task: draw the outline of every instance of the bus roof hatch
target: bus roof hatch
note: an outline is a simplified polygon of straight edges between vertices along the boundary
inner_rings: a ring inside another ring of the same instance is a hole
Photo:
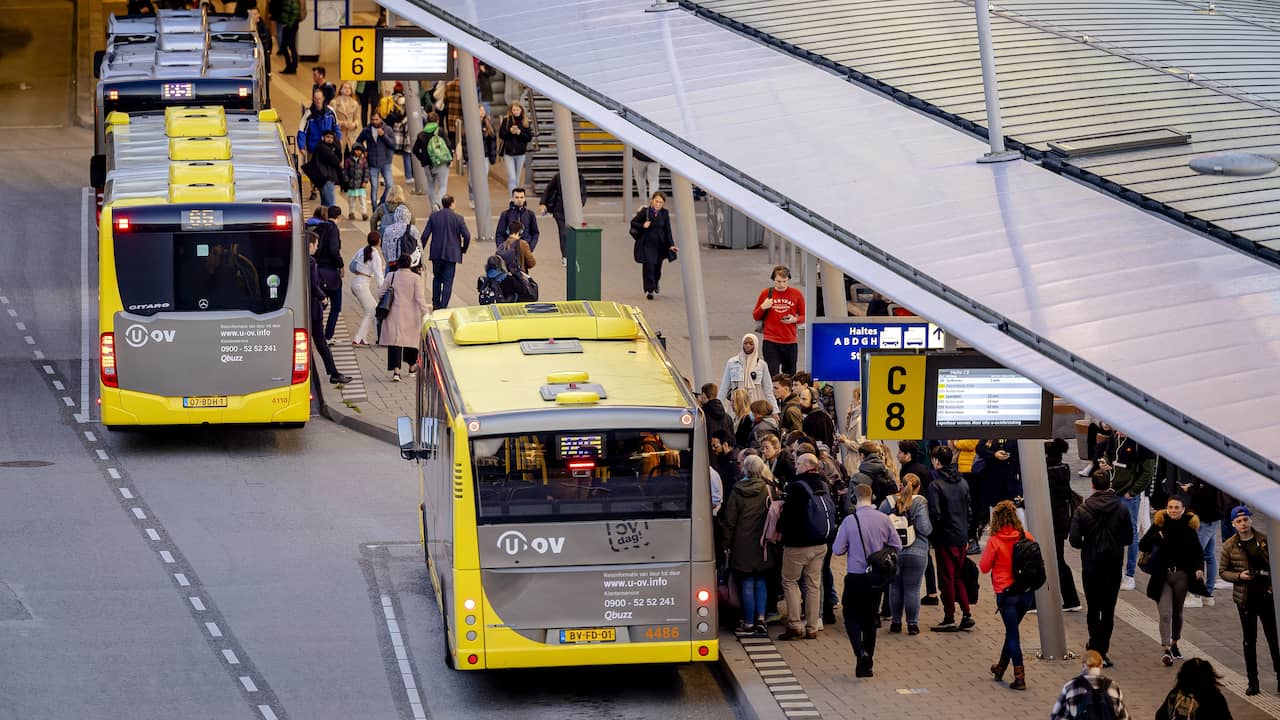
[[[622,305],[615,302],[587,301],[562,301],[543,303],[516,303],[460,308],[451,312],[449,320],[454,342],[460,345],[488,344],[554,338],[569,338],[583,340],[633,340],[643,336],[638,320]]]

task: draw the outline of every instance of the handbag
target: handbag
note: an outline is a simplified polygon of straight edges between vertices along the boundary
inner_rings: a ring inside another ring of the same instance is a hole
[[[858,530],[859,537],[867,567],[866,572],[870,586],[875,589],[881,589],[887,587],[898,574],[899,558],[897,550],[890,545],[886,545],[868,556],[866,552],[865,538],[860,525],[860,520],[857,515],[857,508],[855,508],[853,514]]]
[[[730,551],[726,550],[724,556],[724,561],[721,566],[718,576],[718,582],[717,593],[720,606],[741,609],[741,596],[738,583],[734,581],[733,573],[729,566]]]
[[[520,271],[517,276],[524,285],[524,295],[521,301],[536,302],[539,298],[539,287],[537,281],[524,271]]]
[[[967,556],[962,564],[961,573],[961,579],[964,585],[967,598],[970,604],[976,604],[978,601],[980,586],[979,578],[980,578],[979,567]]]
[[[394,301],[394,280],[382,294],[375,309],[375,317],[379,320],[383,320],[388,316]]]

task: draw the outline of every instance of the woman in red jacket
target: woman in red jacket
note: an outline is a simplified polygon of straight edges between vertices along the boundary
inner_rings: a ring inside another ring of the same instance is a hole
[[[980,570],[984,573],[991,573],[993,590],[995,594],[999,613],[1005,626],[1005,639],[999,660],[989,668],[995,680],[1001,681],[1011,660],[1014,668],[1014,680],[1008,687],[1014,690],[1026,690],[1025,673],[1019,631],[1020,622],[1034,604],[1034,595],[1032,591],[1014,586],[1013,549],[1015,544],[1024,537],[1034,540],[1024,529],[1012,501],[1005,500],[998,503],[993,510],[990,525],[990,537],[981,557]]]

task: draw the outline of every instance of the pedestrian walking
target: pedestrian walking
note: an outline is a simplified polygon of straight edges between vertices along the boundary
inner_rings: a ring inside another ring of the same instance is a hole
[[[546,185],[540,200],[539,213],[545,214],[550,213],[556,224],[559,238],[560,251],[562,256],[562,266],[567,264],[567,236],[566,213],[564,203],[564,196],[561,185],[561,175],[557,171]],[[581,204],[585,208],[586,200],[586,183],[583,175],[578,172],[579,196]]]
[[[757,456],[748,456],[744,461],[742,477],[734,483],[719,515],[722,544],[728,556],[727,566],[740,586],[743,618],[735,631],[740,635],[768,636],[765,618],[768,614],[767,576],[778,562],[778,550],[764,539],[765,524],[769,507],[773,501],[771,488],[772,476],[762,460]]]
[[[513,222],[506,227],[507,235],[498,248],[496,254],[502,258],[508,271],[519,280],[523,280],[522,276],[536,266],[537,262],[530,245],[522,236],[524,230],[520,222]],[[528,295],[528,288],[524,288],[521,294]]]
[[[1111,474],[1113,488],[1129,510],[1135,541],[1139,536],[1139,518],[1142,511],[1142,498],[1155,477],[1156,457],[1121,430],[1115,429],[1098,459],[1098,467]],[[1133,590],[1136,586],[1135,576],[1139,549],[1136,542],[1129,546],[1126,560],[1125,573],[1121,586],[1122,590]]]
[[[1188,597],[1185,607],[1192,608],[1215,605],[1214,595],[1218,574],[1218,558],[1219,536],[1225,511],[1233,506],[1224,502],[1224,494],[1201,478],[1171,463],[1165,463],[1167,482],[1163,485],[1169,494],[1183,494],[1188,502],[1188,510],[1194,513],[1200,522],[1197,535],[1203,550],[1206,574],[1206,588],[1208,594],[1203,597],[1192,595]]]
[[[879,510],[889,516],[902,545],[897,576],[891,581],[888,594],[891,620],[888,632],[895,634],[902,632],[904,613],[908,635],[919,635],[920,590],[929,556],[929,537],[933,530],[926,498],[920,494],[921,478],[914,473],[903,474],[902,490],[883,501]]]
[[[930,453],[934,469],[934,479],[929,488],[927,498],[933,529],[931,537],[944,613],[942,622],[930,628],[933,632],[953,632],[972,629],[976,624],[970,612],[970,603],[961,574],[967,546],[969,519],[969,486],[952,463],[952,450],[946,446],[938,446]],[[955,607],[958,602],[963,614],[959,624],[955,619]]]
[[[881,445],[874,441],[865,441],[857,447],[858,459],[858,468],[851,480],[856,484],[865,484],[872,488],[874,501],[877,505],[883,502],[886,497],[896,494],[899,490],[897,478],[892,475],[890,468],[886,465],[885,458],[881,453],[882,449]]]
[[[389,291],[393,292],[391,306],[381,325],[379,343],[387,347],[387,369],[392,372],[392,382],[401,382],[400,368],[403,362],[407,363],[409,375],[416,373],[419,357],[418,347],[423,319],[430,310],[425,294],[424,283],[417,270],[411,267],[409,255],[401,255],[398,259],[397,268],[387,275],[380,290],[380,297]]]
[[[1155,720],[1231,720],[1232,716],[1227,702],[1221,691],[1221,678],[1208,661],[1200,658],[1192,658],[1179,669],[1175,685],[1156,712]]]
[[[469,207],[474,207],[474,191],[473,178],[477,177],[487,181],[490,166],[496,165],[497,159],[497,135],[489,116],[487,107],[482,103],[479,108],[482,143],[485,159],[488,163],[482,162],[472,165],[465,133],[465,123],[459,123],[457,133],[462,150],[463,160],[466,166]]]
[[[1001,681],[1011,662],[1014,670],[1014,680],[1008,686],[1014,690],[1026,690],[1025,669],[1019,633],[1019,626],[1023,618],[1034,605],[1034,590],[1018,585],[1014,570],[1014,547],[1021,539],[1035,541],[1024,529],[1012,501],[1002,500],[993,509],[991,523],[991,536],[983,552],[979,565],[980,572],[990,573],[998,611],[1004,624],[1005,636],[999,660],[989,668],[995,680]]]
[[[633,259],[642,265],[642,283],[647,299],[652,300],[655,294],[659,294],[662,266],[663,261],[674,260],[678,250],[672,234],[669,215],[665,207],[665,196],[660,192],[655,192],[650,199],[649,204],[642,208],[632,219],[630,225],[630,234],[634,241]]]
[[[441,208],[429,215],[421,241],[428,246],[428,256],[432,265],[432,308],[437,309],[448,307],[457,266],[469,248],[471,235],[462,216],[453,210],[454,198],[450,195],[444,195],[441,199]]]
[[[730,401],[733,390],[740,389],[745,390],[748,403],[757,400],[767,400],[776,412],[778,403],[771,393],[772,380],[768,365],[763,361],[757,336],[748,332],[742,339],[740,352],[728,358],[719,388],[721,401]]]
[[[519,223],[521,228],[520,237],[527,242],[531,250],[535,250],[539,240],[540,233],[534,212],[527,207],[526,190],[522,187],[518,187],[511,191],[511,199],[508,207],[500,214],[496,225],[495,236],[495,244],[501,245],[509,235],[512,224]]]
[[[357,143],[366,147],[370,178],[371,201],[375,208],[387,202],[388,193],[393,186],[392,168],[396,147],[394,133],[384,123],[384,119],[380,112],[374,111],[371,116],[370,123],[362,129],[357,139]],[[378,227],[373,227],[381,232],[386,232]]]
[[[370,180],[369,168],[364,148],[360,145],[353,145],[344,163],[344,174],[343,178],[348,204],[348,217],[352,220],[356,219],[357,209],[363,220],[368,220],[370,210],[366,186]]]
[[[337,95],[337,89],[332,82],[327,81],[327,71],[325,67],[321,66],[312,67],[313,91],[319,90],[323,93],[326,105],[330,105]]]
[[[387,251],[390,226],[397,223],[396,216],[396,211],[403,207],[408,214],[406,223],[412,226],[416,220],[411,208],[407,204],[404,186],[396,185],[391,187],[384,202],[376,206],[370,220],[370,229],[379,231],[384,239],[384,252],[389,259],[396,257]]]
[[[335,221],[341,218],[341,209],[335,206],[324,208],[317,208],[317,215],[322,220],[311,226],[318,237],[318,248],[313,254],[317,264],[323,290],[329,301],[329,315],[324,327],[324,338],[331,344],[343,303],[343,288],[344,262],[341,247],[341,235]]]
[[[768,367],[777,374],[795,374],[798,354],[797,326],[805,320],[805,304],[803,294],[798,290],[789,286],[791,271],[786,266],[776,265],[771,272],[772,286],[761,291],[755,304],[752,315],[755,320],[761,324],[764,340],[762,352]]]
[[[856,485],[853,489],[855,504],[852,512],[841,523],[832,547],[833,555],[845,555],[847,569],[841,601],[846,629],[856,660],[855,677],[862,678],[872,677],[877,633],[878,615],[883,589],[872,582],[870,557],[887,546],[901,550],[902,542],[889,517],[873,508],[871,488],[867,485]]]
[[[412,147],[412,153],[426,171],[427,179],[427,194],[432,212],[439,210],[442,206],[441,202],[447,191],[450,166],[453,160],[453,156],[447,136],[435,112],[430,112]]]
[[[397,258],[389,269],[397,269],[399,260],[402,256],[410,258],[411,266],[415,267],[421,264],[421,242],[417,231],[412,224],[412,217],[407,205],[401,204],[396,206],[391,216],[391,223],[386,226],[382,233],[384,253],[387,258]]]
[[[336,207],[336,190],[343,177],[342,151],[337,142],[336,130],[325,130],[319,143],[312,149],[309,161],[303,168],[314,187],[319,189],[321,206]]]
[[[1280,692],[1280,645],[1277,641],[1277,630],[1273,590],[1270,573],[1268,536],[1252,527],[1252,512],[1247,506],[1241,505],[1232,509],[1229,516],[1236,533],[1223,543],[1219,560],[1219,574],[1222,580],[1233,583],[1233,599],[1237,606],[1242,631],[1243,649],[1248,681],[1247,695],[1257,695],[1260,691],[1256,651],[1258,622],[1261,621],[1263,632],[1271,654],[1273,669],[1277,674],[1277,692]]]
[[[507,175],[507,188],[510,193],[524,184],[522,180],[528,146],[533,138],[529,120],[520,102],[511,102],[507,113],[500,122],[498,132],[498,154],[503,160]]]
[[[382,287],[385,277],[385,260],[380,250],[381,238],[379,232],[373,231],[367,235],[367,246],[356,251],[348,265],[348,269],[352,276],[350,287],[357,304],[361,311],[361,322],[352,339],[352,346],[369,347],[378,340],[374,332],[375,324],[375,311],[377,303],[376,290]]]
[[[320,356],[331,384],[339,385],[351,382],[352,378],[341,373],[336,366],[332,354],[322,333],[324,306],[328,299],[322,287],[323,283],[320,277],[314,255],[319,245],[319,237],[313,232],[307,231],[310,296],[310,340]]]
[[[639,198],[649,198],[654,193],[659,191],[660,165],[647,155],[634,148],[631,149],[633,174],[637,187]]]
[[[818,460],[813,454],[801,454],[796,461],[797,477],[786,485],[778,526],[782,539],[782,583],[788,612],[788,629],[779,636],[779,640],[815,639],[822,628],[822,591],[821,568],[828,545],[837,531],[834,506],[826,483],[820,474]],[[804,598],[802,603],[800,583],[802,577],[804,582]]]
[[[1050,720],[1075,720],[1079,718],[1112,718],[1116,720],[1129,720],[1129,715],[1120,689],[1117,683],[1103,675],[1103,659],[1100,653],[1089,649],[1084,655],[1080,674],[1066,683],[1050,713]]]
[[[1073,574],[1065,558],[1064,547],[1070,532],[1072,517],[1082,498],[1071,489],[1071,470],[1062,459],[1069,447],[1064,439],[1057,438],[1044,444],[1055,544],[1057,550],[1059,583],[1063,609],[1067,612],[1077,612],[1082,609]]]
[[[360,117],[361,109],[359,100],[355,97],[353,84],[349,81],[344,81],[338,89],[337,94],[329,101],[329,107],[334,112],[342,138],[341,146],[345,157],[349,154],[362,130]]]
[[[1088,635],[1087,649],[1096,651],[1103,657],[1103,666],[1108,668],[1113,666],[1109,656],[1115,613],[1123,570],[1125,548],[1134,543],[1133,532],[1128,509],[1112,488],[1110,473],[1100,469],[1091,474],[1093,493],[1085,499],[1072,518],[1068,537],[1071,546],[1080,549],[1082,580],[1086,603]]]
[[[1202,549],[1196,532],[1199,525],[1198,517],[1186,510],[1186,500],[1181,496],[1170,497],[1165,510],[1157,511],[1151,526],[1138,544],[1140,552],[1148,554],[1142,568],[1151,575],[1145,594],[1158,604],[1160,634],[1163,651],[1162,662],[1166,667],[1183,658],[1177,644],[1182,631],[1184,602],[1188,592],[1205,593]]]
[[[299,27],[305,10],[305,6],[302,0],[280,0],[280,9],[279,13],[272,12],[272,19],[281,29],[280,52],[284,57],[285,66],[282,70],[281,74],[296,74],[298,61],[297,38]]]

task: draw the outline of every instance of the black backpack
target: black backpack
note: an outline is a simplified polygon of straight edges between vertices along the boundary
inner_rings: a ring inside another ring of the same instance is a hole
[[[1041,588],[1047,580],[1046,570],[1042,552],[1038,543],[1030,539],[1023,533],[1021,539],[1014,544],[1012,554],[1012,564],[1013,584],[1009,589],[1015,592],[1035,591]]]
[[[1076,682],[1085,684],[1085,693],[1083,693],[1083,701],[1073,716],[1073,720],[1115,720],[1116,716],[1115,709],[1109,696],[1108,689],[1111,683],[1108,678],[1100,678],[1098,687],[1094,687],[1086,679],[1080,678]]]
[[[486,275],[482,275],[477,280],[478,305],[485,305],[499,303],[502,299],[502,291],[500,282],[496,279],[490,278]]]
[[[830,494],[826,491],[815,493],[803,480],[797,480],[794,484],[802,488],[807,497],[805,516],[809,538],[822,538],[822,542],[830,543],[834,538],[838,527],[836,523],[834,503]]]

